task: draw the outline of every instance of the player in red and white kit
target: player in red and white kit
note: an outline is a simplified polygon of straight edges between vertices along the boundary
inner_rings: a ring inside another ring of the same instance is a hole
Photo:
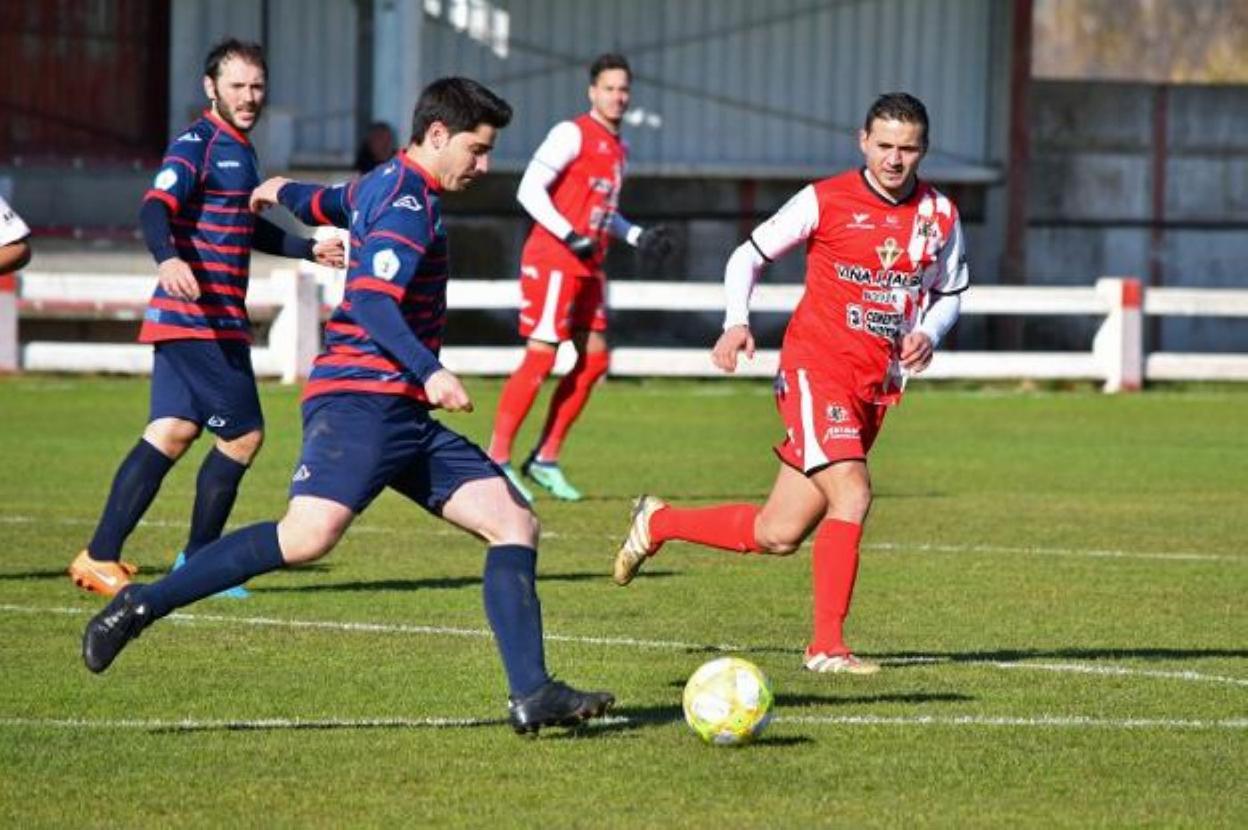
[[[517,198],[535,222],[521,254],[519,334],[528,340],[523,361],[503,388],[488,452],[527,499],[531,497],[510,464],[513,441],[541,386],[553,369],[559,343],[570,340],[577,350],[577,361],[554,392],[539,442],[521,468],[524,473],[559,499],[578,500],[582,496],[566,479],[557,461],[565,436],[585,406],[594,383],[607,372],[609,361],[603,263],[612,236],[640,248],[646,257],[665,257],[672,245],[669,233],[661,226],[644,229],[629,222],[616,210],[629,148],[618,132],[630,98],[631,70],[624,56],[604,53],[590,65],[589,112],[554,126],[536,151],[521,180]]]
[[[752,357],[755,347],[748,320],[750,294],[762,267],[801,243],[806,243],[806,289],[786,329],[775,386],[777,406],[787,432],[775,450],[782,464],[765,505],[730,504],[698,509],[677,509],[649,495],[637,499],[629,534],[615,558],[613,578],[619,585],[629,584],[647,558],[669,540],[689,541],[740,553],[791,554],[813,532],[813,635],[803,658],[807,670],[875,674],[879,665],[853,655],[842,636],[858,568],[860,538],[872,497],[866,458],[890,406],[899,402],[907,377],[928,367],[935,347],[957,319],[968,276],[958,212],[950,200],[916,175],[928,145],[928,118],[922,102],[903,92],[880,96],[869,110],[859,140],[865,165],[804,187],[734,252],[726,267],[727,310],[724,330],[711,355],[717,367],[733,373],[740,352]]]

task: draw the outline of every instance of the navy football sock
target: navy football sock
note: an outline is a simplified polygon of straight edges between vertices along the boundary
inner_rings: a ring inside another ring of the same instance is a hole
[[[249,526],[229,534],[202,549],[200,555],[188,560],[185,565],[157,581],[141,587],[137,600],[149,604],[155,620],[200,599],[241,584],[253,577],[283,567],[276,522],[267,522]]]
[[[184,551],[186,558],[190,559],[196,551],[219,538],[235,502],[240,482],[249,467],[230,458],[214,446],[206,456],[197,475],[196,496],[192,514],[190,532]]]
[[[115,476],[103,511],[95,532],[88,546],[89,555],[96,560],[118,561],[122,546],[152,502],[165,476],[175,462],[145,440],[140,439],[120,465]]]
[[[487,550],[483,581],[483,591],[486,614],[495,637],[508,679],[511,694],[516,697],[527,696],[550,680],[544,662],[541,610],[535,587],[537,551],[524,545],[498,545]]]

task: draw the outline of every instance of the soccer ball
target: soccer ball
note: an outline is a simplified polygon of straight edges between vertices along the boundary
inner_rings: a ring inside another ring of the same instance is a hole
[[[757,666],[741,658],[724,657],[705,663],[695,671],[686,684],[683,696],[683,709],[687,723],[704,741],[716,745],[737,745],[750,742],[757,737],[771,720],[773,695],[769,681]]]

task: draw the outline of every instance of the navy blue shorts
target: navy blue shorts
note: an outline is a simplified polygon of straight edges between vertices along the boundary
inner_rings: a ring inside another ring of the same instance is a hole
[[[436,515],[459,487],[468,482],[503,475],[502,470],[477,445],[433,419],[423,407],[409,399],[394,395],[348,393],[316,396],[303,404],[303,445],[290,488],[290,496],[314,496],[338,502],[360,514],[387,485]]]
[[[195,340],[178,340],[155,343],[149,422],[166,417],[174,417],[204,426],[222,439],[231,440],[263,427],[264,421],[251,362],[249,344],[237,341]]]

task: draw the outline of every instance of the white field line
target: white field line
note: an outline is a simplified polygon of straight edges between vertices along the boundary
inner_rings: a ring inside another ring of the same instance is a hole
[[[929,544],[898,542],[873,542],[863,544],[863,549],[900,553],[1001,553],[1013,555],[1052,556],[1110,559],[1134,559],[1160,561],[1182,561],[1202,562],[1211,561],[1248,563],[1248,557],[1227,554],[1172,551],[1148,552],[1107,549],[1080,549],[1053,547],[1027,546]],[[30,524],[41,521],[64,526],[94,526],[96,521],[91,519],[66,517],[48,520],[22,515],[0,516],[0,524]],[[585,540],[618,542],[619,535],[543,531],[543,539],[560,540]],[[350,528],[351,535],[369,534],[388,535],[413,534],[411,529],[366,524]],[[418,536],[447,537],[464,537],[463,531],[447,527],[437,527],[414,531]],[[161,520],[141,520],[139,527],[185,529],[186,522]]]
[[[178,622],[201,623],[219,623],[261,627],[269,627],[391,634],[407,634],[492,639],[493,635],[488,629],[382,623],[299,620],[176,612],[168,618]],[[652,640],[622,637],[600,637],[544,633],[544,640],[552,642],[563,642],[592,645],[624,646],[670,650],[743,651],[748,647],[730,644],[711,645],[663,640]],[[78,616],[90,613],[88,609],[68,607],[35,607],[0,604],[0,612]]]
[[[112,719],[0,718],[0,728],[54,728],[78,730],[211,731],[406,728],[466,728],[503,725],[507,722],[501,718],[429,717],[424,718],[386,717],[353,719],[332,717],[326,718],[195,719]],[[1081,716],[1046,716],[1024,717],[974,715],[960,716],[781,716],[776,717],[772,723],[806,726],[881,727],[1005,727],[1030,728],[1146,730],[1248,730],[1248,719],[1203,720],[1134,718],[1110,719]],[[654,719],[637,719],[620,716],[611,716],[585,724],[589,728],[652,723]]]
[[[384,623],[296,620],[262,617],[246,617],[178,612],[169,616],[172,620],[189,623],[228,624],[250,626],[354,632],[462,637],[489,639],[493,636],[487,629]],[[1073,673],[1109,676],[1128,676],[1211,683],[1248,687],[1248,679],[1207,674],[1191,671],[1166,671],[1106,665],[1031,663],[1017,663],[988,660],[968,660],[948,661],[942,657],[915,656],[885,660],[892,664],[933,664],[972,665],[1006,669],[1031,669],[1062,673]],[[543,639],[554,642],[700,652],[750,652],[750,646],[735,644],[712,644],[619,637],[603,637],[546,633]],[[89,613],[88,609],[69,607],[41,607],[0,604],[0,613],[80,616]]]

